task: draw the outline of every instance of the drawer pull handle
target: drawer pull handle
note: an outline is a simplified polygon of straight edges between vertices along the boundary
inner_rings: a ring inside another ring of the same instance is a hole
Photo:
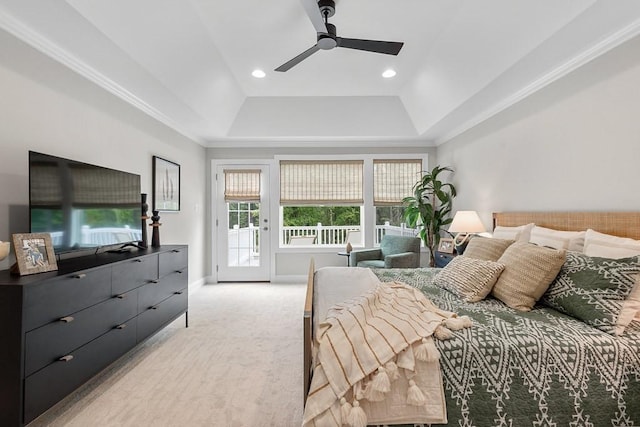
[[[141,259],[135,259],[134,262],[139,263],[143,262],[142,261]]]
[[[117,326],[116,325],[116,329],[122,330],[122,329],[126,328],[127,325],[125,324],[121,324]]]
[[[59,361],[66,362],[72,361],[71,360],[75,357],[72,355],[67,355],[60,358],[59,357]]]
[[[180,295],[184,292],[180,291],[175,291],[174,294],[176,295]]]
[[[180,270],[176,270],[175,272],[179,274],[182,274],[184,272]]]
[[[120,294],[115,297],[119,299],[124,299],[126,298],[126,294]]]
[[[149,283],[156,284],[160,282],[157,280],[149,280]]]
[[[75,318],[71,316],[67,316],[59,319],[61,322],[68,323],[72,322],[74,319]]]
[[[150,309],[155,310],[159,309],[158,308],[158,306],[151,306]]]
[[[86,274],[85,273],[81,273],[79,274],[78,274],[74,276],[73,277],[77,279],[82,279],[86,277]]]
[[[174,253],[178,253],[181,251],[179,250],[175,249],[170,252]]]

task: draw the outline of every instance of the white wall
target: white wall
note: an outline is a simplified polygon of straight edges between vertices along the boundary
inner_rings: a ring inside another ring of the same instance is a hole
[[[172,214],[161,212],[160,243],[188,244],[190,251],[190,282],[194,283],[205,277],[206,233],[205,149],[181,136],[4,32],[0,32],[0,240],[9,241],[12,233],[28,232],[28,151],[32,150],[107,167],[123,170],[141,175],[142,191],[148,193],[151,203],[152,169],[152,156],[156,155],[181,164],[181,212]],[[13,255],[0,263],[0,269],[8,268],[14,259]]]
[[[438,147],[437,164],[452,166],[456,171],[454,181],[460,194],[455,200],[454,210],[474,209],[479,211],[487,227],[491,227],[491,212],[524,210],[613,211],[640,211],[640,198],[636,188],[640,180],[640,36],[626,43],[500,114],[449,142]]]

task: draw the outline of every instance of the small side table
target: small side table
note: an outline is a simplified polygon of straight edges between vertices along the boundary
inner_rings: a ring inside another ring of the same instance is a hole
[[[345,251],[341,251],[337,253],[339,254],[337,255],[341,256],[345,256],[346,257],[347,267],[351,266],[350,265],[350,253]]]
[[[443,268],[457,255],[455,252],[451,254],[436,251],[435,254],[435,266],[438,268]]]

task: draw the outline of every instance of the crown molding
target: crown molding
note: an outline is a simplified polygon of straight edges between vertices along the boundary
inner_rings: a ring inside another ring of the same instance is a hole
[[[609,36],[603,40],[570,59],[562,64],[513,94],[505,98],[500,102],[457,127],[453,130],[434,140],[436,146],[441,145],[503,111],[584,65],[640,34],[640,19],[639,19]]]
[[[20,40],[65,66],[90,81],[165,125],[200,145],[205,146],[205,141],[182,128],[176,122],[135,95],[116,82],[67,51],[14,17],[0,6],[0,27]]]

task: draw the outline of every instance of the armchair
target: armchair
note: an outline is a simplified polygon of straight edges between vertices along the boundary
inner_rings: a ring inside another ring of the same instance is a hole
[[[350,254],[350,266],[380,268],[415,268],[419,267],[420,261],[420,239],[416,237],[384,235],[380,243],[380,248],[373,249],[353,250]]]

